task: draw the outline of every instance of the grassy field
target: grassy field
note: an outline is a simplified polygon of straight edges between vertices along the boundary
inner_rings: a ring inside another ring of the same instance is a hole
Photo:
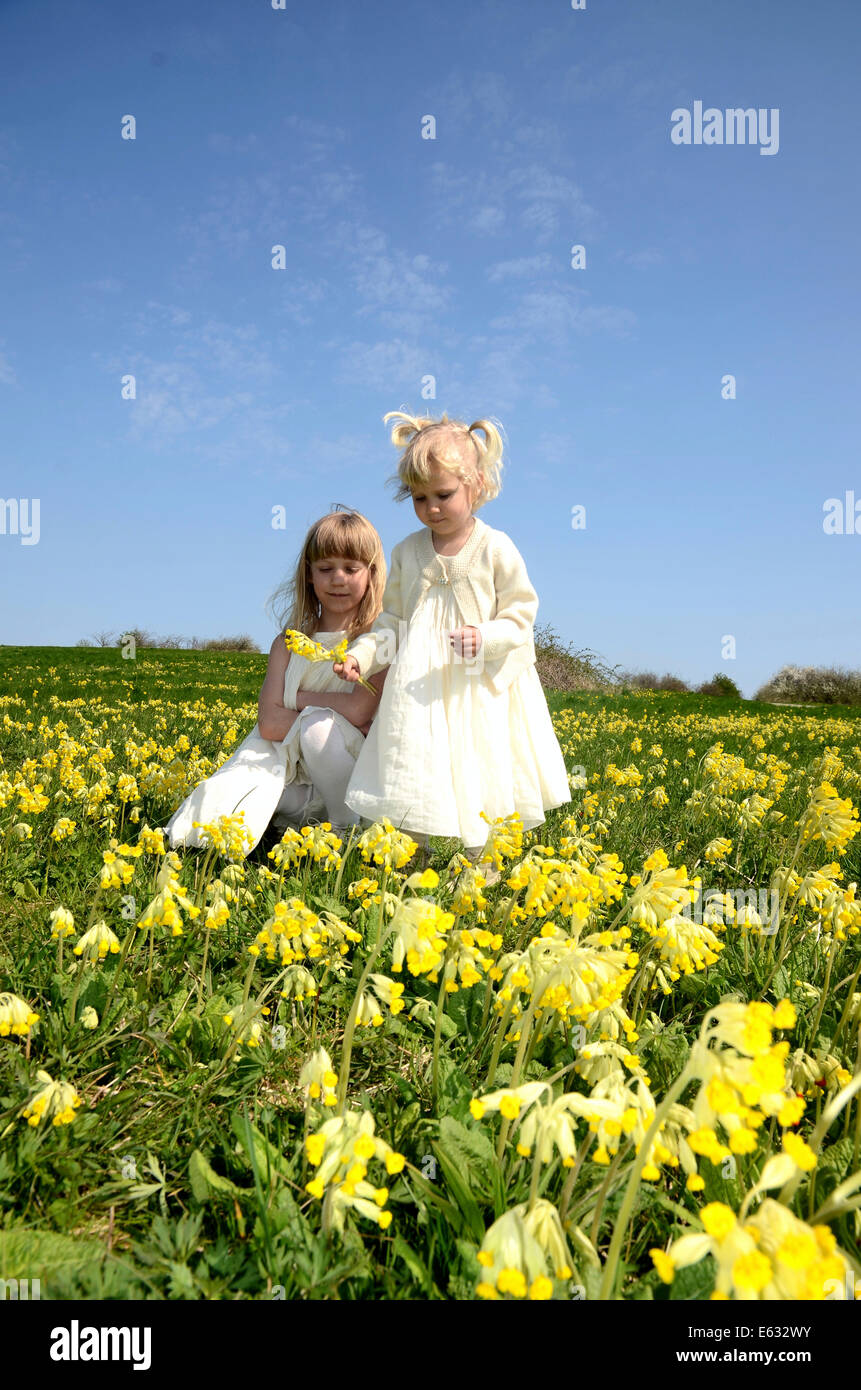
[[[147,650],[126,661],[115,649],[5,648],[0,648],[0,1279],[40,1280],[42,1298],[584,1299],[844,1298],[861,1285],[861,991],[858,804],[861,796],[861,708],[789,708],[689,695],[548,695],[572,780],[572,800],[531,834],[497,822],[486,851],[503,875],[491,888],[455,858],[458,844],[436,840],[432,872],[411,875],[407,838],[378,829],[343,846],[319,827],[240,855],[228,825],[209,849],[168,856],[157,832],[188,790],[223,761],[253,726],[266,656]]]

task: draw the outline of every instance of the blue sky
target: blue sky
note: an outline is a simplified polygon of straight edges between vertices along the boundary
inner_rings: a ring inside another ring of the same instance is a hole
[[[263,648],[274,634],[264,601],[292,568],[307,527],[337,501],[361,509],[378,526],[386,551],[420,523],[383,485],[398,461],[381,416],[390,409],[502,421],[507,443],[504,491],[480,515],[515,539],[540,597],[539,621],[619,668],[669,670],[694,683],[725,669],[748,696],[784,663],[858,666],[860,534],[824,534],[825,499],[860,491],[857,66],[861,13],[851,0],[590,1],[578,12],[565,0],[364,3],[250,0],[135,5],[0,2],[0,497],[40,499],[39,544],[0,534],[0,642],[68,645],[97,630],[137,626],[191,637],[249,631]],[[757,144],[674,145],[671,112],[694,104],[779,110],[779,150],[766,156]],[[121,399],[121,377],[135,374],[137,399]],[[572,244],[586,246],[586,269],[570,267]],[[271,269],[273,245],[286,246],[286,270]],[[275,505],[287,506],[288,529],[271,528]],[[586,530],[570,528],[574,505],[586,506]],[[721,398],[723,375],[735,375],[737,399]],[[121,140],[121,119],[132,114],[137,138]],[[737,658],[721,657],[724,635],[735,637]],[[436,139],[421,138],[425,115],[436,118]],[[421,396],[425,375],[436,377],[436,399]]]

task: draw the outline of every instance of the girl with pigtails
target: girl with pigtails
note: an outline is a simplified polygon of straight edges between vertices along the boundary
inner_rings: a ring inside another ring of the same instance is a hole
[[[570,801],[568,774],[536,669],[533,628],[539,602],[520,553],[508,535],[486,524],[475,512],[499,494],[503,447],[500,433],[493,421],[481,419],[469,426],[444,415],[438,420],[417,418],[400,411],[387,414],[383,421],[396,420],[390,439],[402,452],[396,476],[396,501],[410,498],[422,527],[394,546],[381,611],[371,628],[349,645],[345,658],[332,669],[346,681],[356,681],[390,666],[376,717],[355,762],[345,796],[346,804],[368,821],[385,817],[418,841],[427,864],[429,835],[461,839],[470,860],[477,861],[489,835],[488,821],[518,813],[526,830],[543,823],[546,811]]]

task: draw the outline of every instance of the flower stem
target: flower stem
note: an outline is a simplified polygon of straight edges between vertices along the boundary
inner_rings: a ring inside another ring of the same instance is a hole
[[[599,1300],[608,1301],[614,1297],[621,1248],[632,1214],[637,1194],[640,1174],[645,1165],[651,1144],[671,1106],[683,1091],[693,1073],[689,1063],[684,1068],[656,1111],[651,1123],[644,1135],[633,1163],[625,1195],[616,1222],[604,1269],[599,1295]]]

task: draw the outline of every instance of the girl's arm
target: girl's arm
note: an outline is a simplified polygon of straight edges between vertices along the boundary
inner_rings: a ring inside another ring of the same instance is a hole
[[[494,586],[496,593],[495,618],[477,625],[482,640],[481,649],[485,660],[495,660],[533,639],[533,630],[538,608],[538,597],[528,578],[525,562],[513,543],[506,537],[507,544],[493,547],[492,555]]]
[[[283,702],[285,675],[291,655],[286,646],[283,633],[279,633],[271,645],[267,670],[258,700],[258,727],[261,737],[279,743],[290,730],[297,716],[297,710],[286,709]]]
[[[383,608],[369,630],[354,640],[347,649],[347,655],[352,656],[358,663],[361,675],[367,678],[372,674],[379,672],[391,664],[397,652],[404,618],[401,578],[401,547],[406,542],[399,542],[393,549],[383,599]],[[335,664],[336,674],[342,675]]]
[[[311,705],[329,708],[342,715],[357,727],[364,730],[370,723],[376,713],[379,703],[381,691],[389,668],[387,667],[370,678],[370,684],[374,686],[376,694],[372,695],[361,686],[356,686],[352,693],[338,693],[326,691],[310,691],[298,690],[297,695],[297,708],[301,709]]]

